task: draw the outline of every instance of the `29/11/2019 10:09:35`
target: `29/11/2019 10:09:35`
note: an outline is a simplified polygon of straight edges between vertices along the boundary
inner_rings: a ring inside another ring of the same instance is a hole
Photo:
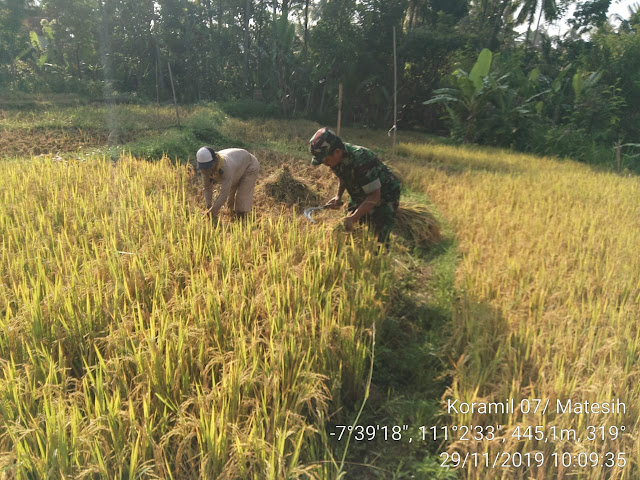
[[[519,468],[541,468],[545,467],[562,468],[623,468],[627,465],[626,452],[610,452],[600,453],[592,451],[575,453],[569,452],[556,452],[546,455],[542,451],[528,452],[508,452],[502,451],[494,454],[484,453],[467,453],[463,455],[458,452],[449,453],[445,452],[439,455],[442,460],[440,466],[444,468],[500,468],[504,469]]]

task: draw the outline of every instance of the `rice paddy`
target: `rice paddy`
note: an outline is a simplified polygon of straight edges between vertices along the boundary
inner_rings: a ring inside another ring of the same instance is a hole
[[[4,160],[0,189],[0,479],[57,478],[236,478],[267,479],[296,478],[634,479],[638,477],[640,298],[639,179],[595,171],[573,161],[533,157],[505,151],[425,144],[417,134],[400,135],[399,157],[391,160],[385,132],[345,129],[344,140],[374,148],[413,192],[403,198],[390,254],[378,255],[366,228],[349,235],[339,225],[344,212],[320,211],[311,225],[300,213],[304,207],[323,203],[335,194],[336,182],[321,168],[310,168],[305,143],[319,125],[304,121],[241,121],[198,107],[184,114],[220,120],[215,130],[229,138],[242,138],[262,162],[253,215],[242,223],[224,215],[216,225],[203,218],[200,184],[192,167],[173,158],[150,162],[124,154],[116,163],[91,154],[78,161],[75,151],[105,142],[104,120],[95,119],[96,135],[69,141],[68,155],[34,158],[35,151],[14,150],[21,159]],[[446,364],[447,392],[422,399],[441,405],[438,418],[428,417],[424,403],[393,410],[402,400],[376,387],[376,372],[429,384],[428,367],[385,347],[375,351],[374,359],[407,358],[396,370],[377,364],[371,384],[371,354],[386,321],[399,325],[389,342],[404,347],[419,325],[450,314],[446,328],[434,332],[447,346],[418,358]],[[449,428],[448,438],[421,444],[351,443],[350,449],[366,453],[354,459],[331,437],[336,420],[350,423],[370,393],[378,405],[359,420],[371,423],[406,423],[417,441],[421,427]],[[170,110],[127,107],[119,113],[124,122],[156,118],[170,125]],[[3,117],[4,138],[11,146],[33,119]],[[40,131],[89,114],[79,109],[60,120],[44,115]],[[563,411],[566,405],[612,405],[625,408]],[[434,288],[445,270],[455,270],[455,283]],[[391,469],[385,455],[408,454]],[[451,432],[475,427],[474,439]],[[65,139],[50,138],[49,155]],[[514,410],[497,408],[513,399]],[[439,448],[436,458],[425,456],[431,448]],[[493,412],[482,411],[478,405],[494,405]]]
[[[451,411],[448,417],[448,425],[503,425],[494,442],[452,441],[448,451],[486,455],[493,460],[498,452],[529,454],[529,466],[496,469],[466,465],[463,478],[637,478],[640,453],[638,363],[640,303],[640,256],[636,255],[640,237],[639,179],[598,172],[575,162],[532,157],[503,151],[406,144],[399,149],[407,157],[399,166],[412,186],[425,192],[454,227],[461,257],[456,276],[457,299],[452,317],[452,384],[444,398],[464,402],[501,402],[513,398],[517,407],[511,412],[486,414]],[[624,403],[626,408],[565,411],[567,403],[607,404],[612,401]],[[549,410],[526,408],[534,399],[551,400]],[[532,458],[537,451],[542,462],[538,465]],[[530,427],[526,435],[517,435]],[[603,435],[589,435],[595,430]]]
[[[12,478],[255,478],[326,477],[332,465],[323,438],[329,403],[339,410],[342,398],[360,398],[364,392],[373,324],[382,318],[390,280],[385,257],[368,254],[368,238],[350,239],[323,228],[312,228],[289,213],[215,225],[203,220],[191,167],[123,158],[115,164],[98,159],[88,162],[39,160],[5,162],[0,191],[0,230],[2,237],[0,308],[0,471]]]

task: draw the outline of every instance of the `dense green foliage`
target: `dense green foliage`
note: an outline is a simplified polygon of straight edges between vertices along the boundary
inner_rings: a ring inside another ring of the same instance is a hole
[[[466,143],[481,143],[546,154],[571,156],[589,162],[606,164],[614,160],[616,153],[613,147],[619,142],[636,142],[639,124],[637,111],[640,94],[637,78],[640,70],[636,53],[640,46],[637,28],[639,18],[637,11],[630,24],[623,23],[618,31],[603,27],[595,33],[590,42],[583,40],[563,40],[553,48],[550,44],[545,45],[539,54],[516,49],[500,52],[493,63],[480,55],[473,68],[484,66],[490,68],[472,82],[473,69],[469,74],[459,68],[443,80],[447,87],[437,90],[426,105],[445,104],[453,137]],[[632,148],[627,148],[624,155],[625,167],[639,169]]]
[[[304,116],[326,123],[335,121],[339,84],[343,85],[342,121],[348,123],[389,128],[393,122],[393,28],[397,32],[399,128],[418,128],[440,134],[448,132],[461,141],[503,146],[549,154],[568,155],[590,162],[613,163],[616,144],[637,144],[640,121],[639,15],[637,9],[616,21],[606,19],[611,0],[572,1],[528,0],[243,0],[137,2],[132,0],[4,0],[0,5],[0,92],[75,93],[87,99],[114,102],[173,102],[172,81],[179,104],[207,101],[228,102],[234,114],[283,117]],[[465,91],[463,79],[485,47],[494,55],[490,70],[473,92]],[[563,16],[574,29],[558,37],[547,34]],[[623,148],[623,166],[637,168],[631,155],[633,148]],[[572,17],[567,18],[570,6],[576,7]]]

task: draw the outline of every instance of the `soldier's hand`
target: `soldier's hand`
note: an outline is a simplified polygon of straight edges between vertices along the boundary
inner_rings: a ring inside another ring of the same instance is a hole
[[[212,208],[211,208],[204,212],[203,213],[203,217],[208,217],[214,224],[217,223],[218,220],[217,215],[214,214]]]
[[[355,220],[352,216],[345,217],[344,224],[346,231],[352,231],[354,230],[354,226]]]
[[[338,209],[342,204],[343,203],[338,196],[335,196],[325,204],[326,207],[330,209]]]

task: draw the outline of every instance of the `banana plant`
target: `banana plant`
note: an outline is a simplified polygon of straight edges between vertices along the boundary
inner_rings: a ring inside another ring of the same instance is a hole
[[[492,52],[484,48],[479,55],[477,60],[470,72],[468,73],[461,69],[455,70],[452,75],[455,79],[457,88],[443,88],[434,91],[434,97],[422,103],[427,105],[440,103],[444,105],[454,124],[454,134],[460,134],[463,130],[462,138],[465,143],[469,143],[473,140],[474,126],[477,116],[485,107],[488,101],[487,92],[494,88],[485,81],[489,74],[492,60]]]

